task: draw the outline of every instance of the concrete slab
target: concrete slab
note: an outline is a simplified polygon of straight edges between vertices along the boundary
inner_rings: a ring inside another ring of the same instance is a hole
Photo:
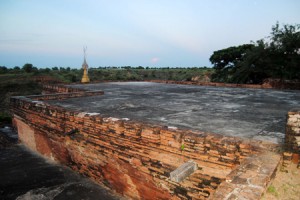
[[[299,107],[300,101],[300,91],[289,91],[258,89],[232,88],[223,88],[204,86],[178,85],[156,83],[144,82],[112,82],[110,83],[105,83],[82,85],[72,85],[72,87],[81,88],[89,90],[103,90],[105,94],[101,96],[78,98],[56,101],[48,101],[49,103],[79,111],[91,112],[92,113],[97,112],[106,117],[127,118],[134,120],[147,122],[181,128],[185,128],[234,136],[264,140],[276,143],[281,143],[284,137],[286,116],[287,112],[295,107]]]

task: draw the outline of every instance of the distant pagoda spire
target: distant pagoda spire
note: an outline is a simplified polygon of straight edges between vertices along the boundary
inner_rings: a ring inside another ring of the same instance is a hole
[[[86,61],[86,53],[87,47],[83,47],[84,56],[84,60],[82,65],[83,71],[83,75],[81,81],[81,83],[89,83],[90,81],[90,80],[88,76],[88,65]]]

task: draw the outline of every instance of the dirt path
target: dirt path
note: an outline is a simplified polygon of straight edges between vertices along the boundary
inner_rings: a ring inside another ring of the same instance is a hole
[[[300,169],[298,169],[296,164],[289,162],[287,166],[283,168],[279,169],[274,180],[273,180],[271,184],[268,188],[262,199],[263,200],[299,200],[300,198]]]

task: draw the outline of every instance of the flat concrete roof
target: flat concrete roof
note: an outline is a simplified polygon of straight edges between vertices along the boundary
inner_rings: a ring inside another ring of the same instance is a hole
[[[261,89],[229,88],[204,86],[182,85],[168,84],[145,82],[110,82],[108,83],[102,83],[83,85],[72,85],[72,87],[81,88],[89,90],[103,90],[105,95],[99,96],[75,98],[63,100],[47,101],[53,104],[78,111],[94,113],[96,112],[105,117],[127,118],[138,121],[144,122],[148,122],[156,124],[215,133],[231,136],[264,140],[276,143],[281,143],[284,137],[286,117],[287,112],[293,108],[299,107],[300,99],[300,91]]]

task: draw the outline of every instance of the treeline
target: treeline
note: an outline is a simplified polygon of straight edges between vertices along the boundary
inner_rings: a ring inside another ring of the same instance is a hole
[[[91,79],[96,81],[99,80],[111,80],[115,81],[122,80],[127,81],[134,80],[138,81],[149,80],[168,80],[185,81],[189,81],[197,79],[203,79],[210,76],[213,70],[210,68],[155,68],[157,69],[149,68],[150,69],[134,68],[130,67],[130,68],[107,69],[101,68],[93,68],[89,70],[89,75]]]
[[[212,64],[215,71],[212,75],[212,81],[218,82],[239,83],[249,83],[260,84],[264,80],[269,78],[273,79],[288,80],[300,80],[300,24],[292,25],[285,24],[281,28],[278,22],[277,24],[272,27],[271,35],[265,39],[259,40],[250,44],[245,44],[216,51],[213,54],[210,58]]]
[[[132,81],[155,80],[166,80],[187,81],[196,80],[194,81],[208,80],[213,71],[213,69],[205,67],[179,68],[172,68],[168,67],[164,68],[154,68],[138,66],[139,67],[124,66],[120,67],[107,67],[89,68],[89,76],[92,81]],[[27,62],[23,67],[8,68],[4,67],[5,66],[0,67],[0,74],[6,74],[16,75],[21,74],[24,76],[40,76],[44,75],[53,77],[64,82],[71,83],[80,82],[83,73],[82,69],[73,69],[69,67],[65,68],[61,67],[43,68],[38,68]]]

